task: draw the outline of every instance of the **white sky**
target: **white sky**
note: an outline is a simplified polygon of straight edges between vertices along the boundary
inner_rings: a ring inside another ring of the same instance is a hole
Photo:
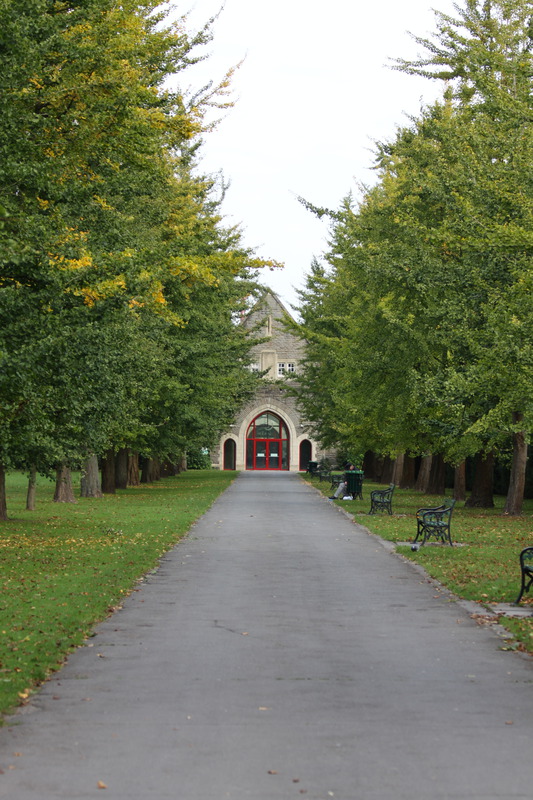
[[[374,141],[394,138],[396,127],[407,122],[406,114],[417,115],[422,102],[428,103],[442,94],[440,83],[409,76],[389,69],[390,58],[415,58],[418,47],[406,31],[425,36],[436,29],[430,0],[373,0],[330,0],[315,3],[307,0],[225,0],[225,8],[215,24],[209,60],[182,75],[193,85],[222,78],[228,68],[245,59],[233,82],[235,105],[204,142],[202,169],[222,173],[231,184],[223,207],[228,222],[241,224],[245,244],[255,248],[257,255],[286,263],[283,271],[265,272],[263,282],[271,287],[288,307],[298,304],[295,288],[303,288],[313,256],[319,256],[327,247],[328,224],[305,209],[296,198],[302,196],[315,205],[338,208],[343,198],[360,183],[374,183],[372,148]],[[223,0],[191,0],[188,29],[197,28],[219,9]],[[453,0],[434,0],[433,6],[446,13],[453,13]],[[180,2],[177,9],[181,15],[187,9]]]

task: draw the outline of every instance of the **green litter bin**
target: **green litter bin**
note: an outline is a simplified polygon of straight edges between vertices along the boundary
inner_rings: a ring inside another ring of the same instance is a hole
[[[345,472],[347,487],[346,491],[355,499],[357,497],[363,500],[363,495],[362,491],[363,485],[363,471],[359,470]]]

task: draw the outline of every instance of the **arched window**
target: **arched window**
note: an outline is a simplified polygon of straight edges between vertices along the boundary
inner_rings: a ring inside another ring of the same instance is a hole
[[[248,429],[246,447],[246,468],[250,470],[289,470],[289,435],[286,425],[280,417],[272,412],[264,412],[253,420]]]

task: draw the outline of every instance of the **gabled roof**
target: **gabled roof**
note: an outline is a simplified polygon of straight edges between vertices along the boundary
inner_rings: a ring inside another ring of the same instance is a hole
[[[252,317],[257,316],[262,312],[272,312],[276,306],[280,309],[280,317],[286,314],[289,318],[293,319],[292,315],[287,310],[277,295],[270,289],[267,286],[257,301],[243,319],[243,325],[250,321]]]

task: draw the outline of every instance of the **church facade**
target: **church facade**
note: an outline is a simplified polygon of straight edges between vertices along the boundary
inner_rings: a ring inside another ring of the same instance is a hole
[[[212,453],[212,463],[215,468],[230,470],[278,470],[305,471],[310,460],[318,461],[327,455],[309,434],[306,423],[297,408],[295,399],[286,390],[296,384],[304,350],[302,342],[295,336],[283,328],[282,319],[288,313],[277,296],[268,289],[242,322],[261,342],[251,348],[252,370],[266,372],[262,385],[251,402],[242,408],[230,429],[221,437],[218,447]]]

